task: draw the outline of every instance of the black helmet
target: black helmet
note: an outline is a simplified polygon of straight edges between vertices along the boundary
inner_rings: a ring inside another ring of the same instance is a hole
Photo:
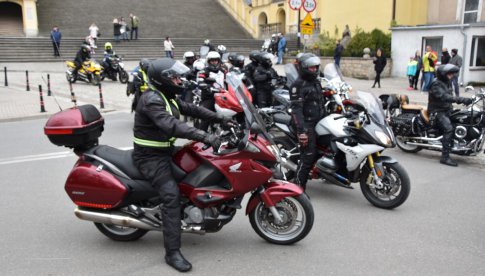
[[[144,71],[146,73],[149,66],[150,62],[148,59],[144,58],[142,59],[141,59],[139,63],[140,69]]]
[[[174,98],[176,94],[180,94],[184,91],[184,87],[182,83],[176,84],[171,80],[176,77],[180,77],[191,70],[179,61],[174,60],[170,58],[161,58],[155,60],[150,63],[147,74],[150,84],[155,87],[158,91],[162,92],[166,96],[170,98]]]
[[[260,51],[254,50],[249,54],[249,59],[253,62],[259,63],[258,62],[258,57],[261,53]]]
[[[88,45],[85,44],[81,45],[81,51],[85,53],[89,53],[91,51],[91,47]]]
[[[459,72],[459,67],[456,66],[452,64],[447,64],[445,65],[440,65],[437,70],[437,78],[442,81],[447,82],[450,80],[447,78],[447,74],[455,74]]]
[[[258,59],[260,63],[261,64],[265,67],[268,68],[272,66],[272,60],[274,57],[275,56],[270,53],[264,53],[260,54]]]
[[[215,51],[212,51],[208,53],[206,58],[207,60],[207,67],[209,70],[210,71],[216,73],[221,70],[222,62],[221,57],[219,53]],[[212,64],[211,62],[215,60],[219,61],[218,62],[217,64]]]
[[[236,53],[231,53],[228,57],[229,62],[235,67],[242,68],[244,65],[245,58],[244,55]]]
[[[319,74],[319,69],[321,62],[320,63],[320,58],[314,55],[315,54],[307,53],[309,54],[305,54],[300,57],[300,64],[299,69],[301,77],[307,80],[312,80],[316,79]],[[318,68],[315,72],[308,70],[310,67],[314,67],[315,66]]]

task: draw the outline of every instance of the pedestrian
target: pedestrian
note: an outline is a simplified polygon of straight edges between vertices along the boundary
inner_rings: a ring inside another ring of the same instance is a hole
[[[415,81],[416,72],[417,70],[418,62],[416,61],[414,56],[411,56],[407,66],[407,74],[409,82],[409,86],[407,90],[413,90],[413,85]]]
[[[128,27],[126,22],[123,17],[121,17],[119,22],[121,26],[120,29],[121,37],[123,41],[128,40],[129,40],[128,36],[128,32],[127,31]]]
[[[131,28],[130,39],[133,40],[133,35],[135,32],[135,38],[137,41],[138,37],[138,32],[139,22],[140,22],[139,18],[132,13],[130,13],[131,24]]]
[[[114,39],[116,43],[120,42],[121,30],[121,24],[119,22],[118,18],[116,18],[113,20],[114,32]]]
[[[434,77],[435,70],[435,66],[438,58],[436,52],[434,52],[432,48],[430,45],[426,46],[426,52],[424,56],[422,61],[423,63],[423,69],[422,67],[423,73],[424,83],[422,89],[422,91],[428,91],[431,85],[431,83]]]
[[[94,39],[94,43],[96,46],[97,42],[97,38],[99,34],[99,29],[95,23],[93,22],[89,28],[89,32],[91,37]]]
[[[59,26],[54,26],[52,30],[50,35],[53,46],[54,53],[54,57],[60,57],[60,46],[62,35],[58,27]]]
[[[372,88],[375,88],[375,85],[378,84],[378,88],[381,88],[380,80],[380,76],[385,67],[387,63],[387,61],[383,53],[381,48],[378,48],[376,52],[376,56],[373,58],[373,62],[375,65],[374,67],[376,74],[375,80],[373,85]]]
[[[441,64],[443,65],[448,64],[451,58],[451,57],[447,49],[448,48],[444,48],[442,49]]]
[[[286,50],[287,43],[283,33],[279,33],[278,51],[278,59],[277,64],[282,64],[282,61],[283,55]]]
[[[174,58],[173,49],[175,48],[172,43],[169,37],[167,36],[165,39],[164,44],[164,48],[166,57],[173,58]]]
[[[416,74],[414,80],[414,90],[417,90],[417,86],[419,79],[420,73],[422,69],[422,61],[420,49],[415,52],[415,57],[414,57],[417,62],[417,67]],[[421,78],[421,81],[420,88],[421,90],[422,83],[422,79],[424,78]]]
[[[339,38],[337,41],[336,47],[334,51],[334,63],[338,66],[340,67],[340,61],[342,53],[344,49],[340,42],[341,42]]]
[[[85,40],[84,44],[88,45],[90,47],[91,51],[90,50],[91,55],[94,55],[95,53],[95,48],[97,48],[97,45],[96,47],[94,38],[89,35],[89,36],[86,37]]]
[[[454,65],[456,66],[461,70],[462,65],[463,61],[461,56],[459,55],[458,54],[458,49],[455,48],[451,50],[451,58],[449,63]],[[454,76],[452,79],[452,83],[456,97],[459,97],[459,88],[458,79],[460,71],[458,71]]]

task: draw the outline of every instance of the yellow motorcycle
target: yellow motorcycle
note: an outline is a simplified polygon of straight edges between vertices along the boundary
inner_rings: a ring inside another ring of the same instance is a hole
[[[101,79],[102,68],[101,65],[94,60],[88,60],[83,63],[81,67],[75,75],[76,64],[72,61],[66,61],[67,68],[66,75],[67,82],[74,83],[78,80],[80,80],[97,85],[100,83]]]

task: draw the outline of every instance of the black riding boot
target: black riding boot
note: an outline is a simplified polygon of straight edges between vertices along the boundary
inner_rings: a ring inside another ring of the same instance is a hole
[[[185,272],[190,271],[192,267],[191,263],[187,261],[181,253],[179,249],[175,250],[171,250],[166,252],[165,259],[166,263],[171,266],[177,270],[181,272]]]
[[[442,144],[443,146],[441,160],[440,158],[440,163],[443,164],[450,166],[457,167],[458,165],[455,161],[450,158],[450,153],[453,146],[453,140],[452,138],[453,134],[452,132],[448,132],[443,135]]]

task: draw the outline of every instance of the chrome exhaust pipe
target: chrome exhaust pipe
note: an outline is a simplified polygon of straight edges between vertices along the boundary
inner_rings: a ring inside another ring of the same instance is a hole
[[[426,148],[440,149],[441,151],[442,147],[443,146],[439,145],[426,144],[420,143],[410,142],[406,142],[407,145],[411,145],[418,146]]]
[[[161,225],[149,224],[135,218],[130,217],[126,215],[118,214],[109,211],[103,210],[95,210],[97,211],[81,209],[78,206],[74,211],[75,215],[80,219],[95,222],[97,223],[110,224],[127,227],[137,228],[142,229],[149,230],[162,231]]]

